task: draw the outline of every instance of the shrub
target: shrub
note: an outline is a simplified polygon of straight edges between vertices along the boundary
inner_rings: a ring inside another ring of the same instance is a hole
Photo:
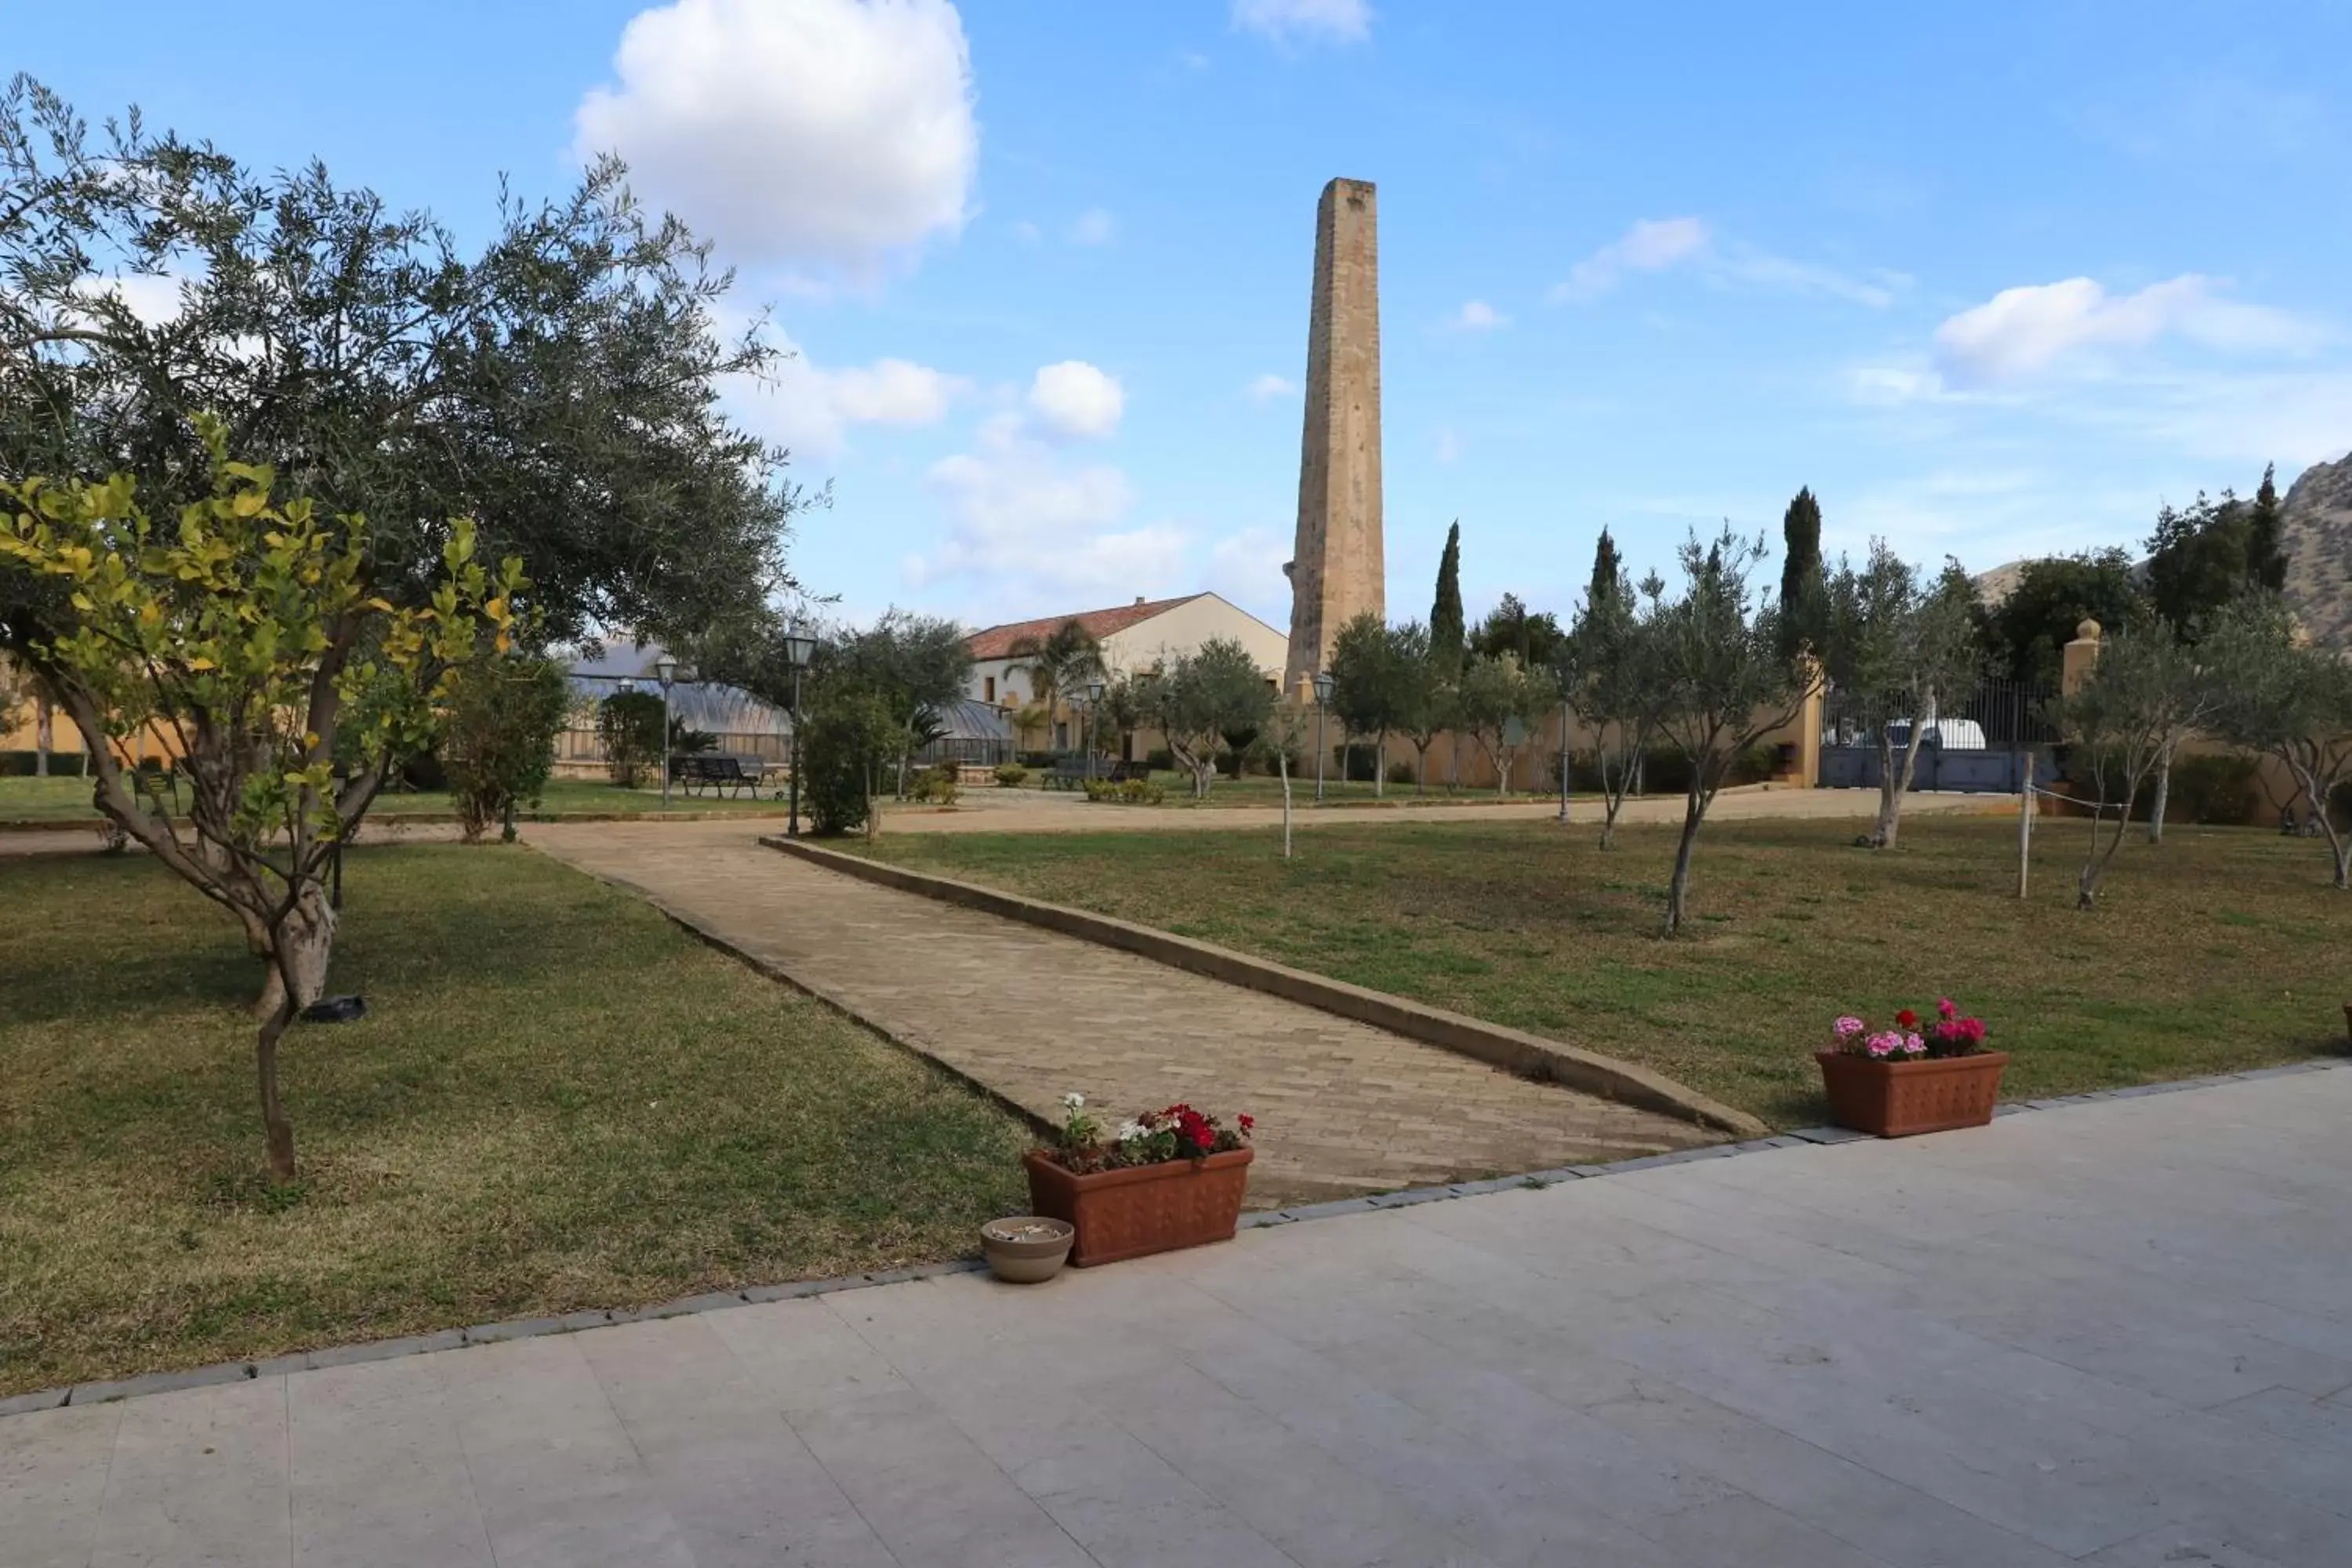
[[[1117,805],[1160,805],[1165,799],[1165,790],[1157,784],[1132,779],[1118,783],[1103,780],[1084,780],[1085,794],[1089,801]]]
[[[614,784],[625,788],[635,788],[648,769],[662,753],[664,736],[664,705],[660,697],[648,692],[623,691],[604,699],[597,709],[597,732],[605,752],[608,773]]]
[[[552,771],[556,736],[568,717],[570,693],[562,665],[548,659],[512,660],[478,660],[461,670],[452,686],[446,730],[439,754],[466,843],[477,843],[490,826],[505,819],[521,803],[536,804]]]
[[[1055,761],[1055,754],[1050,751],[1025,751],[1016,753],[1016,761],[1024,766],[1033,770],[1050,769]]]
[[[1398,759],[1389,763],[1387,770],[1387,783],[1391,784],[1412,784],[1415,782],[1414,764],[1411,760]]]
[[[1172,749],[1162,747],[1150,751],[1145,759],[1149,769],[1157,772],[1173,772],[1178,768]]]
[[[939,764],[922,771],[915,775],[908,787],[912,800],[945,805],[954,805],[960,797],[961,786],[959,773],[954,764]]]
[[[877,771],[898,731],[888,705],[872,694],[855,688],[836,693],[821,694],[806,713],[802,762],[808,775],[802,793],[818,836],[839,836],[866,826],[871,809],[870,793]]]
[[[2204,825],[2243,826],[2255,821],[2259,796],[2259,764],[2254,758],[2223,753],[2177,757],[2171,770],[2166,815],[2173,820]],[[2144,821],[2152,805],[2152,781],[2142,810],[2135,814]]]
[[[1000,764],[994,771],[995,781],[1001,787],[1016,788],[1023,784],[1029,775],[1029,770],[1019,763]]]

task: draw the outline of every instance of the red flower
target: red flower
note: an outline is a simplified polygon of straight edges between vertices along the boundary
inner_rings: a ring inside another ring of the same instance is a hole
[[[1236,1118],[1238,1127],[1244,1134],[1253,1131],[1255,1126],[1255,1119],[1249,1114],[1241,1114]]]
[[[1899,1026],[1906,1030],[1916,1027],[1918,1022],[1918,1015],[1913,1010],[1906,1008],[1896,1014],[1896,1021]]]
[[[1956,1006],[1949,997],[1938,999],[1937,1009],[1940,1016],[1947,1020],[1952,1019],[1956,1015]]]
[[[1960,1021],[1958,1027],[1969,1043],[1981,1043],[1986,1037],[1987,1027],[1979,1018],[1969,1017]]]

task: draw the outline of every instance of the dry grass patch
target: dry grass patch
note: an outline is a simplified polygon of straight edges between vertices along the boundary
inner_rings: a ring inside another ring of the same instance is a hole
[[[1021,1124],[934,1068],[682,935],[648,908],[524,848],[402,846],[354,853],[332,987],[368,995],[368,1020],[289,1034],[283,1069],[303,1177],[288,1192],[268,1187],[245,1013],[258,973],[227,921],[142,857],[0,860],[0,1394],[522,1316],[640,1304],[711,1289],[862,1271],[968,1251],[972,1226],[1020,1205]]]

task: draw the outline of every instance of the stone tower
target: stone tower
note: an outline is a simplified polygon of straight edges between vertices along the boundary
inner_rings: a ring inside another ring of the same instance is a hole
[[[1297,696],[1301,682],[1326,668],[1337,632],[1349,618],[1367,610],[1385,617],[1379,324],[1375,186],[1369,182],[1335,178],[1324,187],[1318,205],[1295,551],[1286,569],[1294,591],[1284,692]]]

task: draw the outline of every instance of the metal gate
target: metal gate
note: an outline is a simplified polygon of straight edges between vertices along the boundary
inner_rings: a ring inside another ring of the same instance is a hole
[[[2003,678],[1982,680],[1968,700],[1926,720],[1911,783],[1913,790],[2015,794],[2026,782],[2028,757],[2040,754],[2037,782],[2050,780],[2049,749],[2061,738],[2048,717],[2055,693]],[[1892,704],[1868,702],[1833,689],[1825,700],[1820,786],[1876,788],[1883,782],[1878,722],[1871,716],[1886,711]],[[1894,719],[1884,723],[1898,762],[1910,738],[1910,720]]]

